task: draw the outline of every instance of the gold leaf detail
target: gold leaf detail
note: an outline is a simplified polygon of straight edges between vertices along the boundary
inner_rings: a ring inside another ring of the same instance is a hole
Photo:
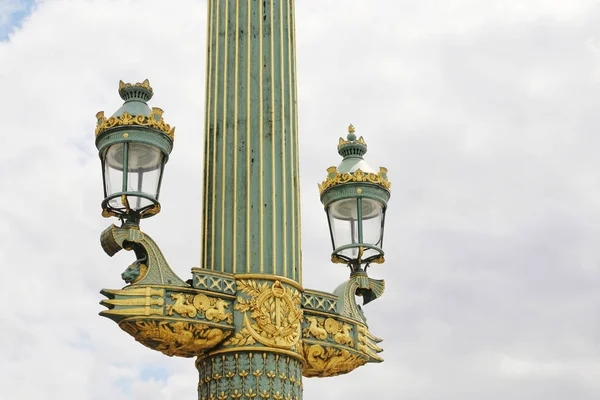
[[[201,324],[190,323],[181,321],[171,321],[149,320],[144,319],[133,321],[129,320],[122,322],[119,326],[124,330],[135,338],[135,340],[150,348],[161,352],[169,356],[193,357],[201,355],[207,350],[213,348],[227,337],[231,332]]]
[[[326,190],[334,186],[351,182],[361,182],[377,184],[388,190],[392,187],[387,177],[387,170],[382,166],[379,173],[366,173],[359,169],[352,173],[349,172],[341,174],[338,172],[330,173],[326,180],[319,184],[318,185],[321,195]]]
[[[126,111],[119,117],[111,117],[106,119],[102,111],[96,114],[97,124],[95,132],[96,136],[108,129],[118,126],[127,126],[132,125],[147,126],[161,131],[173,140],[174,138],[175,127],[171,127],[169,124],[165,123],[162,117],[162,110],[153,107],[152,113],[148,116],[139,115],[134,117]]]
[[[326,348],[317,344],[309,345],[304,343],[304,355],[307,362],[307,367],[302,370],[305,377],[326,377],[339,375],[347,373],[364,364],[369,360],[365,357],[347,350],[330,347]]]
[[[238,287],[247,297],[238,296],[237,303],[234,308],[243,313],[244,327],[240,333],[227,342],[235,345],[250,344],[250,338],[245,336],[249,334],[251,338],[263,345],[287,349],[293,349],[299,341],[301,336],[301,322],[303,314],[301,307],[301,295],[296,289],[283,286],[280,281],[276,281],[270,285],[269,282],[259,282],[252,280],[239,280]]]

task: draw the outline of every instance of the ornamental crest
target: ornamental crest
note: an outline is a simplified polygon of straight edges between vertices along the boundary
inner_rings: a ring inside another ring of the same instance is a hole
[[[238,287],[247,297],[238,296],[235,308],[243,314],[243,329],[225,344],[240,345],[250,345],[256,342],[268,346],[286,349],[294,348],[298,343],[301,337],[301,322],[303,314],[301,308],[301,294],[295,289],[283,286],[280,281],[276,281],[270,286],[268,281],[260,283],[253,280],[239,280]]]

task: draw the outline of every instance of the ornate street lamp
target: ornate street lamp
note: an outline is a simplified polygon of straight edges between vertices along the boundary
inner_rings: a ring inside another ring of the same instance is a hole
[[[333,247],[332,262],[346,264],[350,267],[352,276],[366,276],[366,268],[372,263],[384,263],[383,240],[386,206],[390,196],[390,183],[387,177],[387,168],[380,167],[377,173],[362,157],[367,151],[367,146],[362,136],[357,139],[354,127],[350,124],[347,139],[339,138],[338,152],[343,158],[341,165],[328,168],[328,177],[319,187],[321,195],[320,197],[328,217],[330,233]],[[361,288],[368,283],[364,279]]]
[[[156,215],[161,210],[158,200],[163,171],[173,146],[174,129],[163,121],[161,108],[150,108],[147,103],[154,93],[147,80],[141,83],[130,84],[120,81],[119,94],[125,102],[110,118],[106,118],[103,111],[97,112],[96,143],[102,163],[105,198],[102,203],[102,215],[106,217],[115,216],[121,218],[126,225],[138,226],[140,219]]]
[[[327,180],[319,187],[329,220],[333,247],[332,261],[350,265],[351,277],[331,293],[303,288],[302,273],[296,84],[294,2],[283,3],[256,1],[208,0],[207,92],[204,162],[202,262],[199,268],[192,268],[191,279],[183,279],[174,273],[156,242],[139,228],[139,221],[160,212],[159,195],[163,171],[173,145],[173,129],[162,120],[162,110],[146,105],[153,92],[148,82],[119,85],[119,93],[126,103],[109,118],[97,113],[96,143],[102,164],[104,185],[103,216],[121,218],[122,226],[111,225],[104,230],[99,241],[109,257],[122,250],[133,251],[137,259],[120,275],[128,285],[120,289],[103,289],[102,315],[112,320],[139,343],[169,356],[195,357],[199,377],[198,399],[251,399],[302,400],[303,378],[328,377],[348,373],[363,365],[381,362],[379,340],[371,333],[364,314],[355,297],[360,294],[367,303],[383,295],[384,281],[369,278],[365,272],[370,263],[383,263],[383,227],[390,186],[384,167],[376,173],[362,158],[367,149],[363,137],[357,139],[352,127],[346,140],[341,139],[337,150],[344,158],[340,166],[330,168]]]

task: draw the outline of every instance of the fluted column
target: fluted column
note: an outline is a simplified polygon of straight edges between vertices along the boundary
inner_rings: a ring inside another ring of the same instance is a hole
[[[301,264],[297,122],[294,9],[294,0],[208,0],[208,7],[205,156],[203,214],[202,267],[220,272],[279,275],[301,283]]]

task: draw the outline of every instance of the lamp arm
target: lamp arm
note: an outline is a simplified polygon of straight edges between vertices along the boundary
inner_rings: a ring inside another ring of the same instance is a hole
[[[336,288],[333,294],[338,296],[337,308],[337,312],[344,316],[366,322],[366,319],[362,310],[356,302],[355,296],[359,295],[363,297],[363,305],[364,305],[382,296],[385,288],[385,281],[370,278],[364,276],[353,276],[347,281]]]
[[[130,227],[118,227],[113,224],[103,231],[101,235],[101,244],[104,251],[111,257],[122,249],[129,250],[133,250],[136,255],[137,260],[131,266],[145,264],[146,268],[140,270],[140,275],[134,279],[130,286],[164,285],[168,286],[185,287],[190,286],[186,283],[173,272],[157,244],[150,236],[142,232],[138,229]]]

